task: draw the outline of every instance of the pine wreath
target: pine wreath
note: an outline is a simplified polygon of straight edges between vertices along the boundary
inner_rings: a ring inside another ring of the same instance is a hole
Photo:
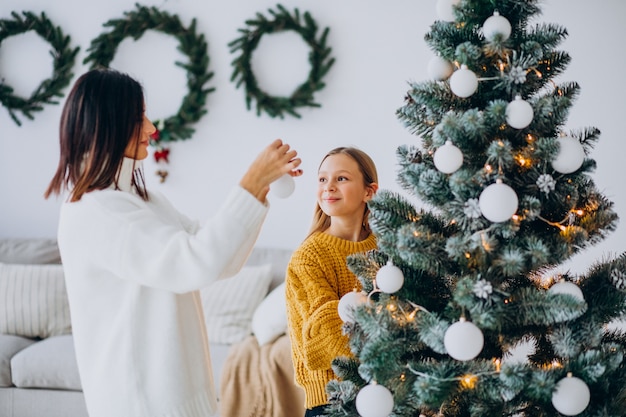
[[[325,45],[330,28],[324,29],[319,39],[315,39],[318,27],[308,11],[303,14],[303,23],[298,8],[292,16],[282,5],[277,4],[278,11],[268,9],[273,19],[268,19],[260,13],[256,14],[256,19],[246,21],[247,28],[239,29],[241,36],[228,44],[233,54],[239,50],[240,54],[232,63],[234,69],[230,81],[236,81],[237,89],[244,83],[247,110],[250,110],[252,101],[256,101],[257,117],[264,111],[270,116],[283,118],[285,112],[300,119],[301,115],[294,110],[299,107],[321,107],[314,100],[314,93],[322,89],[325,85],[322,80],[334,62],[334,58],[330,57],[331,49]],[[290,30],[298,33],[310,47],[309,60],[311,66],[307,80],[303,83],[288,97],[271,96],[260,88],[251,66],[251,58],[263,35]]]
[[[177,49],[190,58],[188,63],[175,62],[176,65],[186,70],[188,90],[176,114],[154,122],[158,129],[157,134],[153,136],[153,145],[161,147],[160,142],[167,142],[187,139],[191,137],[194,131],[191,125],[199,120],[206,112],[205,106],[207,95],[215,89],[203,87],[212,77],[214,73],[208,71],[209,59],[204,35],[196,33],[196,19],[192,20],[191,25],[187,28],[183,26],[177,15],[171,15],[154,7],[150,8],[136,4],[136,10],[123,13],[125,18],[108,20],[103,26],[113,28],[110,32],[103,33],[93,40],[88,50],[88,56],[83,60],[85,64],[91,62],[91,69],[101,66],[108,67],[112,61],[119,45],[125,38],[131,37],[137,41],[148,29],[174,36],[180,42]],[[167,162],[167,153],[160,153],[161,157]],[[154,154],[158,161],[159,154]]]
[[[42,11],[39,17],[31,12],[23,11],[21,16],[16,12],[11,13],[13,19],[0,19],[0,45],[7,37],[34,31],[44,40],[52,46],[51,54],[53,58],[53,72],[51,77],[42,81],[32,94],[27,98],[20,97],[14,94],[13,88],[0,79],[0,104],[6,107],[13,121],[19,126],[22,124],[15,113],[20,112],[30,120],[34,119],[33,113],[43,110],[43,104],[59,104],[53,97],[63,97],[62,91],[69,83],[73,75],[71,70],[74,65],[76,56],[80,47],[70,48],[70,37],[64,35],[60,27],[55,27]]]

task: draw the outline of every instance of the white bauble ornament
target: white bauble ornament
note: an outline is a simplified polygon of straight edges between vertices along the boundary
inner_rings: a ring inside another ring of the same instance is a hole
[[[583,293],[579,286],[573,283],[568,281],[563,280],[554,284],[549,288],[549,292],[551,293],[564,294],[568,294],[573,296],[581,301],[585,301]]]
[[[463,155],[460,149],[453,145],[451,141],[447,140],[444,145],[438,148],[433,155],[434,166],[441,172],[446,174],[450,174],[458,170],[462,166],[463,160]]]
[[[508,125],[516,129],[522,129],[528,126],[532,122],[534,114],[532,106],[526,101],[522,99],[520,95],[516,95],[515,99],[506,106],[506,120]]]
[[[552,396],[552,403],[555,409],[560,413],[567,416],[574,416],[583,412],[589,404],[591,395],[588,387],[584,381],[579,378],[572,376],[570,372],[568,376],[560,380],[557,384]]]
[[[452,92],[459,97],[465,98],[470,96],[477,90],[478,84],[478,80],[476,75],[464,64],[462,64],[460,69],[456,70],[451,76],[449,81]]]
[[[360,305],[367,303],[368,299],[367,294],[361,291],[351,291],[342,296],[339,302],[338,307],[338,312],[340,317],[343,322],[354,322],[353,312],[354,308]]]
[[[448,354],[453,358],[460,361],[465,361],[473,359],[481,353],[484,343],[484,337],[482,332],[477,326],[472,323],[467,321],[462,317],[459,321],[451,325],[446,331],[444,337],[444,345]]]
[[[554,170],[560,173],[567,174],[574,172],[579,169],[582,165],[586,156],[581,143],[575,138],[567,136],[564,136],[559,138],[560,147],[556,157],[552,162],[552,166]]]
[[[484,217],[495,223],[503,222],[508,220],[516,213],[518,206],[518,197],[514,190],[509,186],[503,183],[501,179],[497,179],[495,183],[490,185],[483,190],[479,198],[479,207]]]
[[[388,417],[393,410],[394,402],[392,393],[384,386],[373,383],[362,388],[357,395],[356,400],[356,407],[358,412],[361,417]]]
[[[295,182],[292,176],[288,174],[285,174],[276,180],[271,184],[270,188],[275,195],[280,198],[286,198],[290,196],[294,192],[295,188]]]
[[[454,71],[454,65],[449,61],[445,59],[440,56],[436,56],[431,58],[428,64],[428,73],[431,78],[438,81],[442,81],[447,79],[451,76]]]
[[[391,294],[397,292],[403,286],[404,280],[404,276],[400,268],[394,265],[390,258],[385,266],[380,268],[376,275],[376,284],[379,289],[384,292]]]
[[[512,29],[510,22],[504,17],[499,14],[499,12],[495,11],[492,16],[487,19],[484,23],[482,28],[483,34],[488,41],[493,41],[496,35],[498,34],[502,35],[503,40],[508,39],[511,33]]]
[[[443,21],[454,22],[455,18],[453,11],[453,6],[459,3],[461,0],[438,0],[436,6],[436,10],[438,18]]]

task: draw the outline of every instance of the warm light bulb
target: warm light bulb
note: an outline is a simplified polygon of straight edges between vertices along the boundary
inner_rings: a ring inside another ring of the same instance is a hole
[[[478,378],[476,375],[466,375],[461,378],[461,386],[466,389],[475,389]]]

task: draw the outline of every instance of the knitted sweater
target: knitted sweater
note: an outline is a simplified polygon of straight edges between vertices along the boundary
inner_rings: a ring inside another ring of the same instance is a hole
[[[351,356],[347,337],[341,333],[343,323],[338,314],[338,304],[341,297],[356,288],[360,289],[360,284],[355,275],[347,268],[346,259],[348,255],[375,249],[377,240],[373,234],[361,242],[348,241],[322,232],[317,232],[308,237],[294,253],[288,266],[286,278],[286,296],[288,321],[296,383],[304,388],[305,394],[305,407],[310,408],[328,403],[325,387],[329,381],[337,378],[331,368],[331,361],[338,356]]]
[[[221,196],[223,206],[208,222],[201,224],[190,220],[181,214],[158,192],[150,192],[150,201],[144,201],[131,191],[132,160],[125,160],[119,178],[121,190],[110,189],[90,192],[82,196],[81,201],[64,203],[61,210],[58,239],[65,272],[77,361],[89,417],[206,417],[214,414],[217,408],[206,329],[198,290],[220,278],[234,274],[245,262],[257,237],[268,208],[241,187],[235,187],[228,196]]]

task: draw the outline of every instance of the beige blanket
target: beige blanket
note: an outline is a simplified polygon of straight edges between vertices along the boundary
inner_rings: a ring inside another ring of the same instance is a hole
[[[273,342],[260,347],[255,337],[251,336],[232,346],[227,357],[221,376],[220,399],[220,417],[304,417],[304,391],[294,383],[294,374],[291,356],[291,347],[288,335],[283,335]]]

